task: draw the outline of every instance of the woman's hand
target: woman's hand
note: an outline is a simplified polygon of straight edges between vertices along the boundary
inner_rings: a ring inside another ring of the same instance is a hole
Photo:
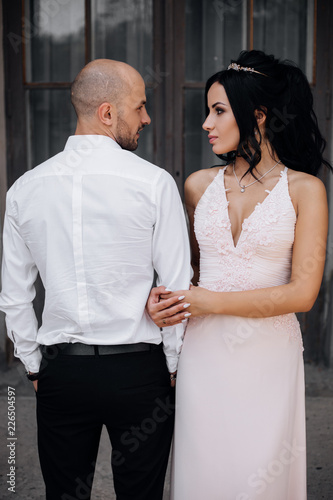
[[[163,286],[160,286],[152,289],[147,302],[146,307],[149,315],[156,325],[160,327],[172,326],[180,323],[192,315],[187,310],[190,304],[183,300],[186,298],[183,292],[172,292],[168,290]]]
[[[165,287],[161,286],[157,288],[153,288],[147,302],[147,309],[149,314],[157,326],[162,327],[175,325],[185,320],[191,316],[203,316],[211,313],[210,306],[210,297],[213,292],[200,287],[191,286],[189,290],[184,290],[173,292],[169,291]]]

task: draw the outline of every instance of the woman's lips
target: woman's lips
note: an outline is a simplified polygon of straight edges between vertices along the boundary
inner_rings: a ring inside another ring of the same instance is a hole
[[[217,138],[217,136],[212,136],[208,135],[209,141],[209,143],[213,143]]]

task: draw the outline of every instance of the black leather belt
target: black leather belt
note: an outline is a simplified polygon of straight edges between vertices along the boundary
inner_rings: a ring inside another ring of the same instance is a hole
[[[97,355],[95,356],[104,355],[121,354],[145,351],[151,351],[162,348],[162,343],[157,345],[155,344],[143,343],[112,345],[89,345],[81,343],[62,343],[49,346],[41,346],[42,354],[53,356],[57,354],[70,355],[77,355],[86,356]]]

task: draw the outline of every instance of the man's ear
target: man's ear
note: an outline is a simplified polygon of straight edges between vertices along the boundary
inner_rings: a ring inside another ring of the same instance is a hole
[[[99,106],[98,111],[98,117],[100,121],[104,124],[108,126],[111,126],[113,121],[113,116],[115,113],[115,111],[110,103],[106,102],[104,102]]]

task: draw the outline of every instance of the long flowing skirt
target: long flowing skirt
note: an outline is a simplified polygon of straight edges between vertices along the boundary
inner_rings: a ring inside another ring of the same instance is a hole
[[[171,500],[306,500],[305,404],[304,389],[304,365],[300,338],[283,329],[291,320],[281,321],[277,318],[255,319],[216,315],[191,320],[187,329],[179,365],[176,393],[176,424],[173,451]]]

